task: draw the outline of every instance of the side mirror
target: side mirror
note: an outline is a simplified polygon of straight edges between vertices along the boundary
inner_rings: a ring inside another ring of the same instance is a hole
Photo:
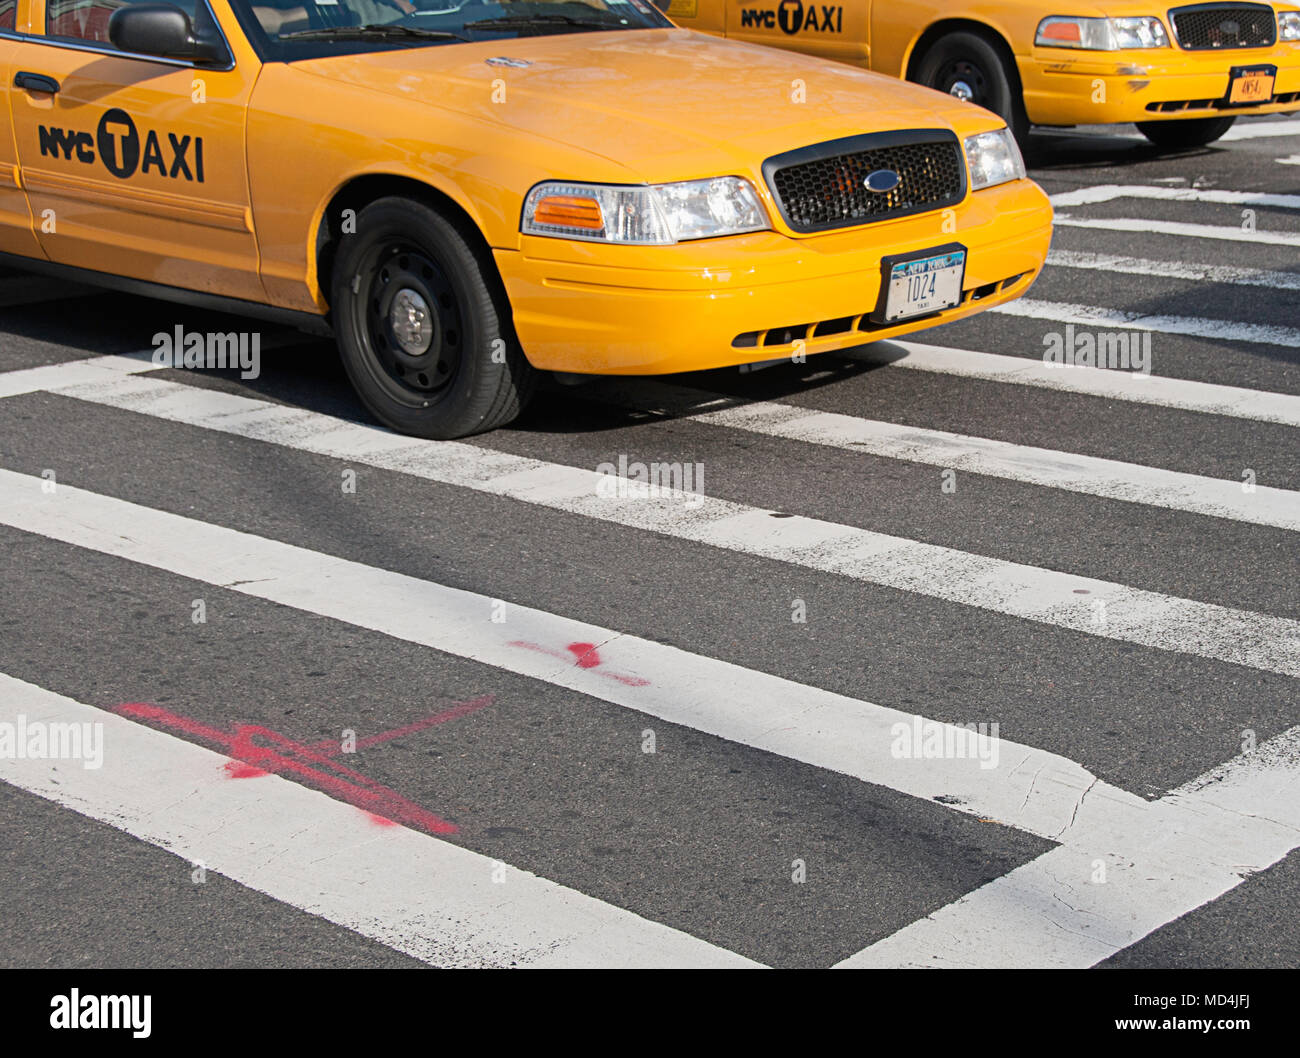
[[[178,7],[168,3],[133,3],[119,8],[112,13],[108,25],[110,42],[123,51],[176,59],[187,59],[200,63],[227,63],[230,57],[220,39],[197,36],[187,14]]]

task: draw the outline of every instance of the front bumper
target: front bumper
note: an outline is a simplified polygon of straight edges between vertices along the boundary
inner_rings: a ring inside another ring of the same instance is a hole
[[[708,369],[787,357],[800,350],[810,355],[900,335],[959,319],[1022,295],[1042,269],[1050,239],[1052,210],[1045,194],[1031,181],[1021,180],[971,194],[951,211],[928,213],[806,238],[795,238],[773,231],[659,247],[614,246],[523,236],[520,250],[493,251],[512,304],[515,327],[528,360],[537,368],[574,373],[655,374]],[[885,327],[875,327],[868,318],[880,298],[882,257],[956,242],[968,249],[962,304],[940,313]]]
[[[1019,56],[1018,63],[1027,115],[1032,123],[1048,125],[1109,124],[1180,118],[1275,113],[1300,110],[1300,43],[1281,43],[1269,48],[1251,48],[1188,52],[1177,47],[1106,53],[1035,47],[1030,57]],[[1273,98],[1269,103],[1227,106],[1219,105],[1227,98],[1231,67],[1269,65],[1277,67]]]

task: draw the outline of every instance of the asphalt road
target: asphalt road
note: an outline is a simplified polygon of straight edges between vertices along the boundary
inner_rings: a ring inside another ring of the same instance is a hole
[[[9,966],[341,966],[706,963],[1294,968],[1300,961],[1300,560],[1300,118],[1251,120],[1214,147],[1161,157],[1129,128],[1035,134],[1031,173],[1056,200],[1058,222],[1050,265],[1022,302],[894,344],[762,370],[547,388],[515,426],[459,445],[399,442],[368,425],[329,345],[248,322],[12,274],[0,277],[0,720],[103,722],[103,762],[0,759],[0,890],[24,914],[0,914],[0,963]],[[259,330],[266,346],[260,375],[120,366],[176,324],[195,331]],[[594,503],[589,474],[618,460],[702,465],[702,494]],[[1149,378],[1097,367],[1042,370],[1045,346],[1067,326],[1150,341]],[[908,756],[894,726],[996,724],[998,738]]]

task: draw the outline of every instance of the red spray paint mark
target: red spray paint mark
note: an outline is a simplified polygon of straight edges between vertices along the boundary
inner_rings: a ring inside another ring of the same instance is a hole
[[[595,644],[585,643],[571,643],[565,648],[576,656],[576,664],[582,668],[591,668],[598,667],[601,663]]]
[[[181,732],[225,751],[232,759],[224,766],[231,779],[251,778],[276,773],[359,808],[380,825],[404,825],[433,834],[454,834],[459,828],[394,791],[331,759],[343,750],[337,742],[314,746],[304,745],[260,725],[240,725],[229,733],[154,705],[134,703],[118,706],[115,713]],[[468,714],[493,703],[493,695],[486,695],[402,727],[358,740],[357,748],[388,741]]]
[[[571,662],[578,667],[591,670],[600,667],[603,663],[594,644],[588,643],[570,643],[565,649],[568,653],[526,641],[512,641],[507,645],[543,653],[567,662]],[[650,681],[639,676],[602,669],[594,674],[615,680],[630,686],[648,686]]]

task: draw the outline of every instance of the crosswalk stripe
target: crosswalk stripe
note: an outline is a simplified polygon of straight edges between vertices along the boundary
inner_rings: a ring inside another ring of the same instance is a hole
[[[1206,338],[1222,341],[1235,341],[1284,346],[1288,348],[1300,348],[1300,328],[1195,317],[1160,315],[1114,310],[1093,306],[1026,298],[993,307],[990,311],[1005,315],[1047,320],[1063,325],[1069,323],[1088,327],[1133,329]]]
[[[155,362],[153,349],[122,354],[107,354],[30,368],[0,371],[0,399],[81,384],[109,383],[126,375],[149,373],[167,368],[168,364]],[[259,349],[264,352],[294,346],[312,339],[296,331],[274,330],[260,335]]]
[[[1300,121],[1293,120],[1267,121],[1238,123],[1221,137],[1219,141],[1228,141],[1287,136],[1300,136]]]
[[[1300,290],[1300,273],[1280,272],[1245,267],[1152,260],[1123,255],[1052,249],[1048,254],[1046,263],[1050,266],[1232,285],[1254,286],[1282,290]]]
[[[504,622],[491,620],[498,600],[59,484],[54,495],[42,491],[42,480],[0,469],[0,524],[360,627],[542,681],[715,736],[846,775],[986,819],[992,819],[1044,837],[1057,837],[1068,829],[1084,791],[1097,789],[1099,781],[1080,765],[1058,755],[1002,739],[977,743],[965,728],[848,697],[638,637],[512,603],[506,604]],[[931,758],[894,754],[896,740],[918,729],[962,750],[962,756]],[[570,647],[595,645],[594,658],[580,657]],[[1133,796],[1101,783],[1120,800]]]
[[[618,498],[605,492],[612,479],[599,471],[543,462],[463,443],[422,441],[312,412],[147,377],[126,377],[112,384],[60,390],[64,395],[150,416],[250,438],[639,529],[1088,634],[1291,675],[1300,675],[1300,622],[1174,597],[1115,583],[997,559],[857,528],[667,488],[655,498]]]
[[[1154,802],[1116,802],[1105,795],[1086,798],[1065,843],[841,962],[840,967],[1086,968],[1102,961],[1173,920],[1221,896],[1253,874],[1275,864],[1300,845],[1300,727],[1296,726]]]
[[[1300,246],[1300,232],[1273,231],[1256,228],[1248,230],[1239,227],[1141,218],[1081,218],[1070,214],[1057,212],[1052,220],[1055,226],[1084,228],[1150,234],[1163,234],[1175,236],[1268,245]]]
[[[106,355],[29,368],[0,372],[0,399],[70,385],[88,383],[93,384],[112,381],[126,374],[149,372],[159,369],[150,361],[148,352],[126,356]]]
[[[914,370],[1034,387],[1103,398],[1300,427],[1300,396],[1176,378],[1094,368],[1051,368],[1039,358],[1020,357],[896,340],[876,343],[848,353],[833,354],[841,358]]]
[[[379,826],[360,810],[274,774],[232,781],[222,754],[14,678],[0,674],[0,720],[17,726],[20,717],[49,724],[102,724],[105,759],[100,769],[45,759],[0,759],[0,779],[127,833],[289,905],[343,926],[393,949],[438,966],[626,967],[757,966],[753,961],[679,931],[483,855],[402,826]]]
[[[1245,206],[1255,205],[1276,208],[1300,210],[1300,195],[1207,188],[1142,185],[1101,184],[1083,187],[1050,196],[1054,208],[1099,204],[1125,198],[1166,201]],[[1300,134],[1300,122],[1296,122],[1296,131]]]
[[[640,409],[661,411],[707,425],[736,429],[756,434],[963,471],[1135,503],[1292,530],[1300,530],[1300,492],[1258,486],[1246,493],[1240,480],[1217,479],[1107,459],[770,402],[749,401],[685,387],[638,380],[634,383],[601,383],[592,388],[594,398]]]

